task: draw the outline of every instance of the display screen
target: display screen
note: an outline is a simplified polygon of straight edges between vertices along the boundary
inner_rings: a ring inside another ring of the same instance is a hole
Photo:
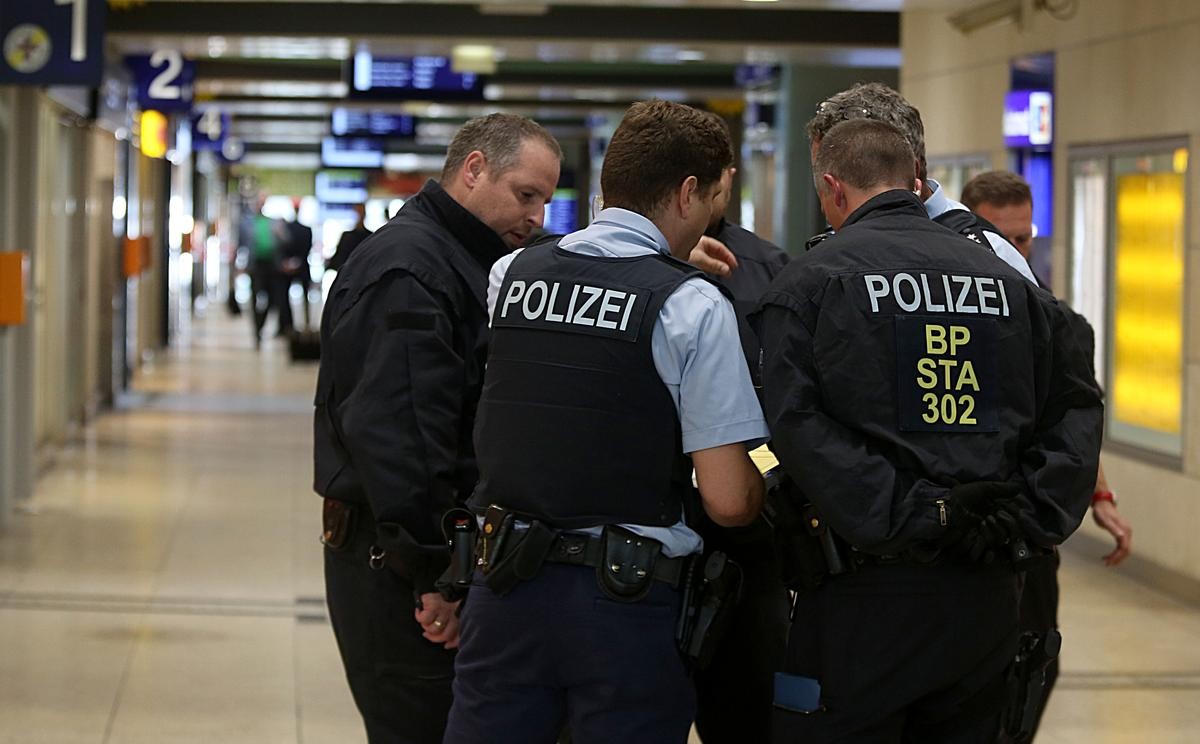
[[[1050,145],[1052,141],[1053,120],[1052,115],[1052,94],[1047,91],[1025,91],[1011,91],[1006,95],[1003,125],[1006,147],[1037,147]]]
[[[1112,354],[1109,431],[1114,437],[1176,456],[1181,455],[1184,377],[1184,300],[1187,151],[1182,149],[1175,153],[1114,158],[1113,261],[1111,282]]]
[[[352,60],[350,95],[354,97],[387,97],[409,99],[483,99],[483,79],[474,73],[457,73],[452,70],[449,58],[440,56],[376,57],[367,52],[358,52]]]
[[[377,139],[358,137],[327,137],[322,140],[321,157],[324,166],[338,168],[382,168],[384,157],[384,150],[381,142]]]
[[[315,197],[323,203],[360,204],[365,202],[368,197],[368,182],[366,172],[359,170],[328,170],[318,172],[315,177]]]
[[[332,114],[331,131],[336,136],[375,136],[395,138],[411,138],[415,136],[416,124],[415,116],[378,111],[341,108],[335,108]]]
[[[548,233],[557,234],[567,234],[578,230],[578,192],[574,189],[559,189],[554,192],[552,200],[547,206],[544,222],[544,228]]]

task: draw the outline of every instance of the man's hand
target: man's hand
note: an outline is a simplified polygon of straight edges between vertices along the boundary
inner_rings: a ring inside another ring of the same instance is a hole
[[[1092,508],[1093,519],[1099,526],[1111,534],[1117,544],[1114,550],[1103,558],[1104,563],[1109,567],[1117,565],[1131,554],[1132,529],[1129,523],[1120,515],[1114,502],[1106,500],[1100,500],[1093,503]]]
[[[421,606],[414,611],[415,620],[423,627],[423,636],[432,643],[444,645],[448,649],[458,648],[459,620],[457,612],[460,602],[448,602],[435,592],[420,595]]]
[[[939,545],[945,553],[971,563],[990,563],[998,557],[998,549],[1021,533],[1015,517],[1015,499],[1022,491],[1018,485],[1005,482],[973,482],[953,487],[944,502],[946,534]]]
[[[689,255],[688,262],[708,274],[721,277],[728,276],[738,265],[737,259],[729,248],[716,239],[703,235]]]

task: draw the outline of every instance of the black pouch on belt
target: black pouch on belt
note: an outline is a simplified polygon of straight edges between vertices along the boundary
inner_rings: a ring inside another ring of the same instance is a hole
[[[532,579],[536,576],[549,553],[558,534],[556,530],[541,522],[535,520],[524,530],[513,529],[508,536],[508,548],[500,553],[496,561],[492,563],[484,578],[486,584],[497,596],[502,596],[513,590],[518,583]]]
[[[646,596],[652,583],[656,561],[661,553],[662,545],[659,541],[641,536],[620,526],[608,525],[603,528],[601,558],[596,568],[597,580],[600,587],[611,599],[623,602],[637,602]]]
[[[323,498],[323,528],[321,542],[328,548],[336,552],[344,549],[353,533],[353,525],[356,507],[352,503],[330,498]]]

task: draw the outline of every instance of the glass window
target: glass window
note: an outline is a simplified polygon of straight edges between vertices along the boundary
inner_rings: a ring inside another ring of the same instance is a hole
[[[1072,257],[1071,290],[1072,307],[1087,319],[1095,330],[1095,368],[1097,380],[1105,386],[1105,370],[1106,326],[1105,309],[1107,301],[1107,179],[1106,160],[1100,157],[1073,161],[1071,172],[1072,205],[1071,243]]]
[[[931,159],[927,164],[928,176],[939,183],[947,197],[954,200],[960,200],[963,187],[974,177],[984,172],[991,170],[989,158],[983,154],[957,157]]]
[[[1183,365],[1183,322],[1187,148],[1171,146],[1114,147],[1110,151],[1072,159],[1071,237],[1072,257],[1072,302],[1096,328],[1098,378],[1107,383],[1108,439],[1176,457],[1182,455]]]

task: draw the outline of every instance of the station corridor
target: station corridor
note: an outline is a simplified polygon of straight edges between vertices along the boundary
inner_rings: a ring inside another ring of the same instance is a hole
[[[121,404],[72,437],[0,543],[0,741],[4,744],[344,743],[362,741],[362,729],[345,684],[323,600],[318,498],[311,493],[310,404],[316,366],[289,364],[282,340],[254,352],[246,317],[232,319],[217,305],[182,328],[178,344],[143,367]],[[1062,675],[1038,740],[1044,744],[1179,743],[1200,741],[1200,612],[1146,587],[1070,547],[1064,554],[1062,621],[1066,647]]]

